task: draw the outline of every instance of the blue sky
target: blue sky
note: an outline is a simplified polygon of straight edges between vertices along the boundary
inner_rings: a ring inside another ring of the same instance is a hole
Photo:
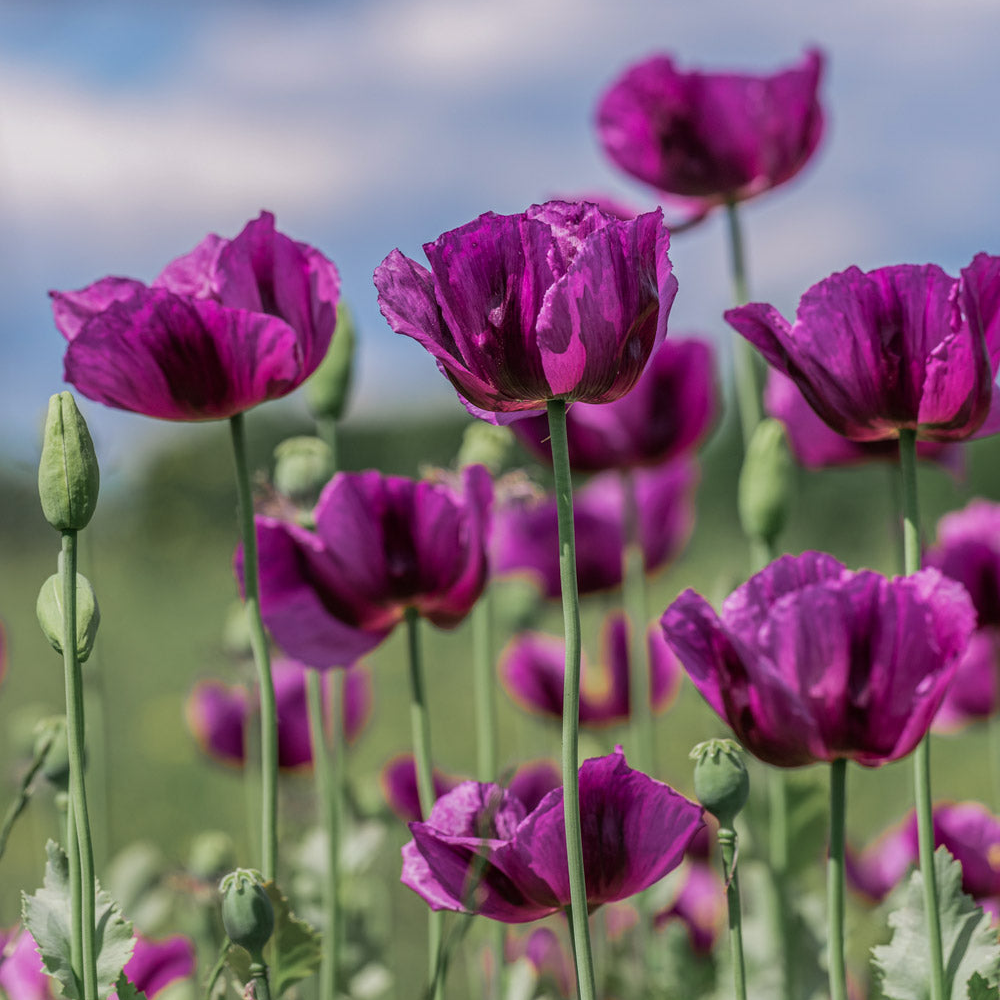
[[[394,246],[415,257],[421,244],[487,210],[514,212],[554,194],[604,190],[640,206],[653,205],[653,196],[604,161],[591,126],[597,96],[631,62],[662,50],[689,67],[770,71],[796,62],[811,43],[829,55],[822,92],[830,123],[817,159],[795,182],[746,206],[752,293],[790,313],[807,285],[845,266],[934,261],[955,274],[980,250],[1000,252],[1000,140],[997,129],[999,6],[990,0],[846,0],[840,4],[721,0],[509,0],[503,5],[475,0],[376,0],[328,3],[35,3],[0,4],[0,452],[30,461],[48,395],[61,388],[62,339],[51,324],[46,289],[79,287],[108,273],[148,279],[210,231],[232,236],[264,207],[275,211],[280,229],[325,251],[341,268],[344,296],[358,316],[362,346],[355,413],[372,414],[378,407],[455,406],[453,393],[420,347],[391,333],[378,312],[370,273]],[[721,313],[730,304],[722,226],[718,219],[674,240],[672,254],[680,287],[669,327],[728,339]],[[149,419],[87,406],[103,457],[119,462],[138,439],[166,432]]]

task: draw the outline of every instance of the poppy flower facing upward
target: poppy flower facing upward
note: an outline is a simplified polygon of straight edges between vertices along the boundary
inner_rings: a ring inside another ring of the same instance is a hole
[[[808,552],[779,558],[728,597],[719,616],[704,599],[689,589],[679,596],[661,617],[664,633],[698,690],[749,751],[767,763],[787,767],[846,758],[871,767],[907,756],[926,733],[969,642],[976,616],[965,588],[932,569],[891,580],[871,571],[851,572],[826,553]]]
[[[264,212],[231,241],[212,234],[188,254],[172,262],[150,286],[129,278],[107,277],[79,291],[51,293],[56,326],[68,341],[63,377],[87,397],[113,407],[168,420],[204,420],[229,418],[264,401],[287,395],[311,375],[327,352],[336,323],[339,277],[335,266],[316,250],[275,231],[273,214]]]
[[[507,422],[515,411],[545,409],[549,399],[609,402],[627,393],[639,377],[653,349],[664,339],[669,310],[678,287],[667,254],[669,239],[659,210],[622,220],[591,204],[551,201],[510,217],[488,213],[424,246],[430,271],[394,250],[374,272],[381,313],[395,332],[414,338],[427,349],[473,413],[495,422]]]

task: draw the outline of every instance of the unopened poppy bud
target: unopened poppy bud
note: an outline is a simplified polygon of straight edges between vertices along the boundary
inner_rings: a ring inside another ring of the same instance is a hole
[[[305,394],[308,407],[313,415],[335,421],[341,419],[349,396],[353,375],[356,335],[352,314],[345,304],[339,303],[337,307],[337,320],[335,330],[327,353],[317,369],[305,384]]]
[[[335,473],[334,455],[329,445],[319,438],[307,436],[297,436],[281,442],[274,450],[275,463],[273,483],[278,493],[299,505],[311,506],[317,499],[322,489]]]
[[[722,827],[731,827],[734,820],[745,804],[749,793],[749,780],[746,768],[743,762],[741,749],[735,741],[727,739],[713,739],[699,744],[692,749],[690,756],[695,761],[694,778],[695,795],[703,806],[718,819]]]
[[[742,528],[748,537],[772,544],[785,525],[790,508],[793,494],[795,467],[789,450],[784,425],[772,418],[766,418],[757,425],[749,443],[738,482],[738,507]]]
[[[262,885],[259,873],[248,869],[239,868],[222,878],[220,885],[222,896],[222,916],[225,932],[231,941],[247,950],[254,961],[262,961],[261,952],[273,933],[275,921],[273,906]]]
[[[460,469],[475,464],[482,464],[495,476],[499,473],[505,463],[515,439],[509,428],[502,426],[489,424],[484,421],[476,421],[465,429],[457,457],[457,464]]]
[[[76,651],[78,660],[82,663],[88,659],[92,651],[100,621],[100,614],[93,588],[84,576],[76,574]],[[36,614],[43,633],[57,652],[63,653],[63,621],[62,582],[60,574],[54,574],[43,583],[36,604]]]
[[[95,451],[89,431],[71,393],[65,391],[50,397],[39,467],[39,494],[44,517],[57,530],[81,530],[88,524],[95,510],[99,489],[99,470]]]

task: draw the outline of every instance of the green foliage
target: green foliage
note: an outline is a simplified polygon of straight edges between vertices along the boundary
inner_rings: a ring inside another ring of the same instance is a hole
[[[145,993],[138,990],[128,979],[123,971],[117,981],[116,989],[118,996],[118,1000],[147,1000]]]
[[[47,972],[61,984],[64,995],[71,1000],[82,1000],[82,990],[71,967],[71,935],[70,928],[71,896],[68,860],[64,850],[50,840],[46,845],[47,859],[43,887],[32,896],[22,895],[23,922],[34,938]],[[96,899],[96,929],[95,942],[98,988],[100,1000],[107,1000],[133,951],[132,925],[122,917],[118,905],[98,887]]]
[[[1000,946],[988,916],[961,888],[961,865],[941,846],[935,853],[934,862],[938,889],[947,996],[952,1000],[981,999],[997,996],[997,984],[1000,979]],[[880,976],[882,992],[888,1000],[924,1000],[929,997],[930,959],[926,938],[922,872],[916,870],[905,886],[900,908],[889,915],[889,924],[893,931],[890,944],[873,948],[873,963]]]

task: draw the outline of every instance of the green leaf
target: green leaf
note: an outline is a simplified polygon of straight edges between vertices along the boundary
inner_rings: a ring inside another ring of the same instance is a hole
[[[946,996],[951,1000],[984,999],[997,996],[995,989],[1000,978],[1000,947],[989,917],[961,888],[961,866],[943,846],[933,855],[938,892],[945,975]],[[889,944],[873,948],[873,962],[880,975],[882,990],[887,1000],[924,1000],[930,996],[930,963],[926,937],[922,874],[917,870],[911,876],[903,890],[901,907],[890,914],[888,920],[893,933]]]
[[[68,860],[62,849],[51,840],[46,844],[47,862],[42,887],[32,897],[22,893],[22,920],[34,938],[47,972],[61,983],[63,993],[68,1000],[81,1000],[82,988],[72,970],[70,925],[71,903]],[[131,956],[134,943],[131,924],[124,919],[116,903],[97,886],[96,891],[96,916],[95,949],[97,953],[98,993],[100,1000],[106,1000],[111,995],[126,963]]]
[[[118,978],[116,989],[118,996],[118,1000],[147,1000],[146,995],[135,987],[128,979],[123,971]]]

